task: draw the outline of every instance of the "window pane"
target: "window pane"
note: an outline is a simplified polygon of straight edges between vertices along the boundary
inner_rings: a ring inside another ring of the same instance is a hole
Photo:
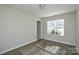
[[[47,24],[47,33],[50,34],[60,35],[63,36],[64,34],[64,19],[58,19],[60,20],[56,20],[48,21]]]

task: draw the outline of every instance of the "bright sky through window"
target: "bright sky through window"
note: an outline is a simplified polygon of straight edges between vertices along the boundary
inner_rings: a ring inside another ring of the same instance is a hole
[[[64,34],[64,19],[60,19],[58,20],[52,20],[47,22],[47,33],[50,34],[59,35],[63,36]]]

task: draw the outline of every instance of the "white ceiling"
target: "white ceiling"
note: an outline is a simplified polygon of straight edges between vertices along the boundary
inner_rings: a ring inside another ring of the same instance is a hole
[[[46,4],[44,8],[43,9],[39,8],[39,4],[8,4],[10,5],[6,5],[6,6],[18,9],[29,13],[35,16],[40,17],[45,17],[52,16],[65,13],[70,12],[77,10],[78,7],[79,9],[79,4]]]

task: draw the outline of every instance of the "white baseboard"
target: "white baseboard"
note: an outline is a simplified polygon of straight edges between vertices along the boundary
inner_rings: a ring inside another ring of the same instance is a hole
[[[37,41],[37,39],[32,41],[31,41],[27,43],[25,43],[21,45],[8,49],[4,51],[0,52],[0,55],[7,52],[18,48],[24,46],[33,42]]]
[[[70,45],[76,46],[76,44],[65,42],[63,42],[55,40],[51,40],[49,41],[53,41],[62,43]],[[44,40],[48,40],[50,39],[46,39]]]

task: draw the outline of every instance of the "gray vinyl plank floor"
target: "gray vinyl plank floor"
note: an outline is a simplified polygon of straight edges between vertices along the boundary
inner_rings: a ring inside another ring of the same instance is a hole
[[[19,48],[5,53],[2,55],[78,55],[78,54],[77,50],[75,46],[65,44],[57,42],[50,41],[48,40],[41,39],[37,41],[29,44],[25,46]]]

